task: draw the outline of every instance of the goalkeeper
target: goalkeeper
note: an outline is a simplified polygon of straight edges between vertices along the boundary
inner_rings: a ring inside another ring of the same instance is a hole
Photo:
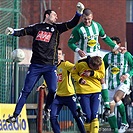
[[[16,106],[13,116],[10,117],[5,121],[10,123],[15,122],[17,117],[20,113],[25,103],[27,98],[33,89],[33,88],[36,83],[40,78],[43,75],[49,90],[47,97],[46,105],[44,110],[47,115],[49,115],[49,111],[48,110],[53,101],[56,90],[57,85],[56,66],[58,62],[58,52],[57,54],[60,37],[60,34],[72,28],[77,25],[79,21],[82,14],[82,10],[84,9],[84,5],[82,3],[78,2],[77,7],[77,11],[74,17],[69,21],[62,23],[56,23],[57,17],[57,13],[54,11],[49,9],[45,11],[44,16],[43,22],[37,24],[31,25],[25,28],[17,29],[13,29],[8,27],[5,32],[7,35],[11,35],[20,37],[22,36],[29,35],[33,37],[32,50],[31,64],[30,64],[26,77],[24,86],[21,92],[18,100]]]

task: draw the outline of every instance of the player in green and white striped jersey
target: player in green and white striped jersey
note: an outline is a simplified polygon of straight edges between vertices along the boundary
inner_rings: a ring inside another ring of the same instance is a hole
[[[109,68],[108,69],[108,84],[110,103],[110,114],[108,120],[111,127],[114,131],[114,133],[124,133],[127,129],[129,126],[127,122],[126,117],[125,107],[121,99],[127,94],[131,92],[129,91],[130,87],[130,79],[133,75],[133,62],[132,55],[128,52],[126,52],[123,54],[117,51],[113,52],[110,52],[105,55],[103,59],[105,64],[105,69]],[[116,117],[114,113],[114,108],[116,104],[117,106],[117,108],[121,116],[122,120],[121,126],[119,130],[118,131],[118,127]],[[121,44],[121,42],[119,38],[117,37],[113,37],[111,38],[119,47]]]
[[[100,56],[99,54],[100,50],[100,46],[99,41],[98,42],[99,37],[108,45],[115,50],[119,49],[123,51],[123,47],[120,47],[113,42],[105,33],[105,32],[100,23],[94,21],[93,19],[93,15],[92,11],[88,8],[87,8],[83,10],[82,21],[81,23],[76,26],[73,30],[69,40],[68,42],[68,46],[75,52],[76,52],[78,57],[76,61],[88,55],[93,56]]]
[[[93,15],[92,11],[88,8],[87,8],[83,10],[82,21],[82,22],[73,29],[72,33],[68,42],[68,46],[75,52],[76,56],[75,61],[76,61],[87,56],[87,55],[94,56],[101,56],[100,53],[100,45],[98,40],[100,36],[102,38],[104,42],[115,50],[119,48],[120,47],[114,43],[105,33],[104,29],[102,27],[99,23],[94,21],[93,19]],[[105,112],[107,111],[108,113],[109,106],[108,91],[105,83],[103,79],[101,83],[102,85],[102,97],[104,101],[105,107],[108,110],[105,110]],[[121,50],[122,48],[122,47],[120,48]]]

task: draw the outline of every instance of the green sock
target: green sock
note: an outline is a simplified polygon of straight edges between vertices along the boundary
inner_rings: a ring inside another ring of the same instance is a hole
[[[122,119],[122,123],[123,123],[127,124],[126,115],[125,107],[123,103],[122,104],[122,101],[120,105],[117,105],[117,108],[120,114]]]
[[[115,115],[111,115],[113,116],[108,117],[108,121],[110,125],[110,126],[114,133],[118,133],[118,130],[117,119]]]
[[[101,94],[102,92],[102,100],[103,98],[105,108],[110,108],[109,103],[108,90],[109,89],[102,89]]]

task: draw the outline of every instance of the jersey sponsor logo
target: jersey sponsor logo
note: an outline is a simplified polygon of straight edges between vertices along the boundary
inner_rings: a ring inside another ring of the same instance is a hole
[[[62,82],[62,73],[58,74],[57,73],[58,78],[58,82]]]
[[[118,74],[120,71],[121,70],[117,67],[113,67],[111,70],[111,73],[114,74]]]
[[[93,35],[88,36],[88,39],[91,40],[98,37],[100,35],[95,34]]]
[[[122,66],[123,64],[124,63],[119,63],[115,62],[117,63],[111,63],[110,66]],[[107,59],[110,60],[112,59]]]
[[[88,42],[88,46],[93,47],[96,45],[96,40],[89,40]]]
[[[51,32],[41,31],[39,31],[37,35],[36,40],[47,42],[49,42],[51,38],[52,34]]]

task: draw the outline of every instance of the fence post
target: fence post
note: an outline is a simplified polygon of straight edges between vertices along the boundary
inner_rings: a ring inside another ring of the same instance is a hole
[[[43,109],[44,101],[44,97],[45,89],[44,91],[45,88],[44,87],[40,87],[38,101],[38,111],[37,124],[37,129],[38,133],[42,133],[43,127]]]

